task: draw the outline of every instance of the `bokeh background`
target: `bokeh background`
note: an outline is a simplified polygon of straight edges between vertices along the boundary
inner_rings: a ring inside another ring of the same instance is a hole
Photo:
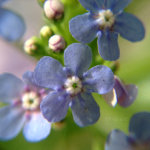
[[[0,150],[103,150],[106,138],[109,132],[114,129],[119,129],[128,134],[128,124],[131,117],[134,113],[141,111],[150,111],[150,0],[134,0],[125,10],[137,16],[142,20],[145,26],[146,30],[146,35],[144,40],[140,42],[136,43],[132,43],[121,38],[119,38],[119,43],[121,51],[120,61],[120,67],[117,73],[122,80],[127,83],[133,83],[137,85],[139,91],[138,96],[136,100],[130,107],[126,108],[122,108],[119,106],[112,108],[106,104],[106,102],[98,95],[94,95],[101,109],[101,116],[99,120],[95,125],[83,128],[80,128],[71,121],[61,129],[57,130],[52,129],[51,133],[47,139],[38,143],[30,143],[26,142],[21,132],[15,139],[8,142],[0,142]],[[9,43],[0,38],[0,73],[9,72],[16,74],[19,78],[26,70],[31,70],[35,67],[36,61],[24,53],[19,43]],[[44,23],[42,19],[43,13],[42,8],[38,4],[36,0],[14,0],[9,2],[4,6],[18,12],[24,17],[27,27],[26,33],[22,39],[22,43],[24,41],[33,35],[38,35],[40,29]]]

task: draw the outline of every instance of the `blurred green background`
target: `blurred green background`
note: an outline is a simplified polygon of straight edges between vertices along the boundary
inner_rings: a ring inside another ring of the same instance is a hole
[[[124,10],[136,15],[142,20],[145,26],[146,30],[146,35],[144,40],[140,42],[136,43],[132,43],[121,38],[119,38],[119,43],[121,51],[120,61],[120,66],[119,70],[117,74],[124,82],[129,83],[133,83],[137,85],[139,91],[138,96],[136,100],[130,107],[126,108],[122,108],[119,106],[114,107],[116,108],[112,108],[98,95],[94,95],[96,99],[97,103],[99,103],[101,110],[101,116],[99,120],[95,125],[83,128],[78,127],[71,119],[66,126],[65,123],[63,129],[56,130],[52,129],[51,133],[47,139],[38,143],[30,143],[26,142],[22,134],[22,133],[14,139],[8,142],[0,142],[0,150],[103,150],[105,142],[107,136],[110,131],[117,128],[128,134],[128,124],[131,117],[134,113],[141,111],[150,111],[150,0],[133,0],[133,2]],[[36,24],[33,25],[36,27]]]

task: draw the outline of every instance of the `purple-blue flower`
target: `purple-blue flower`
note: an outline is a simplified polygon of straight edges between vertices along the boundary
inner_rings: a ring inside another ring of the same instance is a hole
[[[83,44],[75,43],[67,47],[64,54],[64,58],[65,68],[56,60],[50,57],[46,56],[42,58],[38,63],[35,69],[34,74],[35,80],[37,85],[47,88],[53,89],[53,92],[51,92],[42,100],[41,105],[41,110],[44,116],[48,121],[53,122],[57,122],[63,119],[66,115],[69,107],[71,107],[72,112],[74,120],[79,126],[86,126],[95,123],[99,119],[100,113],[99,108],[92,95],[92,91],[101,94],[105,94],[110,91],[113,87],[114,83],[114,77],[112,71],[108,67],[100,65],[94,67],[89,70],[88,69],[90,66],[92,58],[91,48]]]
[[[122,82],[117,76],[114,77],[115,81],[114,88],[108,93],[104,95],[103,96],[103,97],[107,102],[109,104],[112,106],[114,106],[118,103],[119,105],[123,107],[127,107],[131,105],[133,103],[137,96],[138,91],[137,87],[133,84],[127,84],[127,85]]]
[[[26,72],[23,77],[24,78],[24,82],[15,76],[11,74],[6,73],[0,75],[0,101],[6,104],[5,106],[0,108],[0,140],[9,140],[17,136],[23,127],[23,133],[26,140],[32,142],[37,142],[44,139],[49,135],[51,127],[51,124],[43,117],[41,112],[40,111],[40,103],[44,96],[46,96],[47,92],[45,89],[36,86],[33,78],[33,74],[30,72]]]
[[[7,0],[0,0],[0,36],[9,41],[15,41],[20,39],[21,38],[25,31],[25,25],[24,21],[21,16],[10,10],[6,9],[2,7],[3,5]]]
[[[139,19],[138,19],[134,16],[128,13],[123,12],[123,9],[132,1],[130,0],[79,0],[79,1],[85,9],[89,11],[89,12],[82,15],[79,15],[75,17],[70,21],[69,25],[70,31],[73,37],[77,40],[83,43],[89,43],[92,41],[97,37],[98,37],[98,49],[100,54],[103,59],[113,61],[111,60],[116,60],[118,59],[120,55],[118,43],[118,34],[119,34],[124,38],[130,41],[134,42],[139,41],[143,39],[145,34],[145,30],[143,25]]]
[[[121,131],[119,130],[113,130],[109,135],[105,146],[105,150],[150,150],[150,113],[148,112],[141,112],[136,114],[131,118],[129,126],[129,136],[128,136]]]

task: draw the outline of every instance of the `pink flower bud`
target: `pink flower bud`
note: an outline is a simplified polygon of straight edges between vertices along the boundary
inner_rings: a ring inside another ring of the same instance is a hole
[[[59,35],[53,35],[49,40],[49,48],[56,52],[60,52],[59,51],[64,49],[66,44],[65,45],[65,41],[63,37]]]
[[[53,19],[60,19],[62,16],[64,12],[64,6],[61,2],[60,0],[48,0],[46,1],[45,1],[44,5],[44,9],[45,15],[48,17],[46,18]]]

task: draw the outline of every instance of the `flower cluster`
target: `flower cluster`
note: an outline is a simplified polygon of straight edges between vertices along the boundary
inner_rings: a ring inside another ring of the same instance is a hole
[[[108,62],[108,67],[104,65],[106,60],[113,61],[119,58],[118,34],[126,39],[133,42],[139,41],[143,39],[145,34],[145,30],[141,21],[134,16],[130,14],[123,12],[124,9],[132,0],[78,0],[81,4],[88,12],[82,15],[79,15],[73,18],[74,14],[70,13],[70,17],[66,12],[71,9],[65,9],[69,3],[62,2],[59,0],[38,0],[43,8],[44,16],[49,25],[44,25],[40,31],[40,37],[33,36],[24,43],[24,49],[27,54],[31,55],[39,60],[33,72],[26,72],[23,76],[23,82],[12,74],[6,73],[0,75],[0,102],[4,103],[4,106],[0,108],[0,140],[10,140],[18,135],[22,128],[25,139],[31,142],[37,142],[44,139],[49,135],[51,128],[51,124],[64,120],[68,112],[68,109],[71,109],[74,122],[81,127],[91,125],[97,122],[100,116],[100,108],[94,98],[93,93],[97,93],[103,97],[109,105],[114,106],[118,104],[123,107],[128,107],[133,103],[137,95],[137,87],[132,84],[125,85],[116,75],[112,67],[112,62]],[[150,136],[148,129],[150,122],[150,113],[139,113],[132,118],[129,129],[132,135],[128,136],[124,135],[121,131],[115,130],[109,135],[106,145],[106,150],[123,150],[127,149],[132,150],[138,150],[139,147],[145,150],[149,150],[150,144],[148,140]],[[8,10],[0,7],[0,35],[10,41],[18,40],[24,32],[25,26],[21,17]],[[101,57],[95,52],[93,47],[84,44],[90,43],[98,36],[98,49]],[[68,32],[65,30],[66,22],[69,23]],[[72,36],[81,43],[75,43]],[[0,0],[1,7],[5,0]],[[69,36],[69,29],[71,33]],[[141,123],[147,124],[149,125],[144,125]]]

